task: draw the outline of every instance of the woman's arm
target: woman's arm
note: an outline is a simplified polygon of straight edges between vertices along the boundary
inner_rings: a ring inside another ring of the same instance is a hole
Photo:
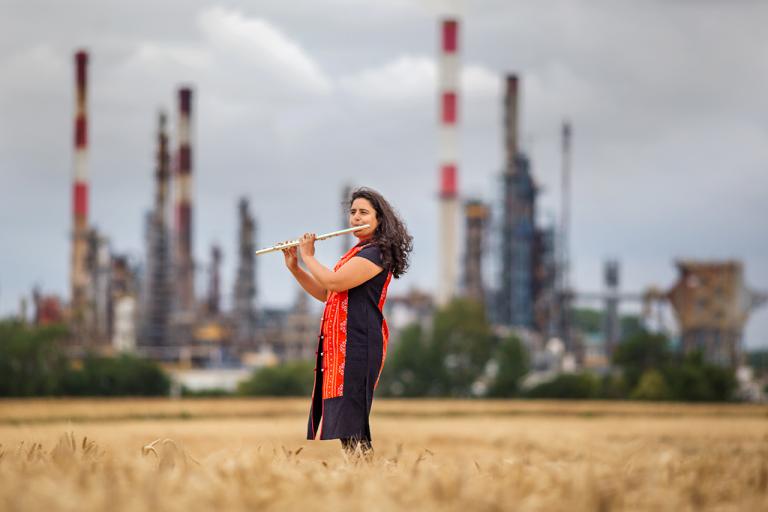
[[[297,251],[296,246],[288,249],[283,249],[284,256],[286,265],[296,280],[302,288],[319,301],[324,302],[327,300],[328,291],[322,286],[310,275],[300,268],[298,264]]]
[[[362,257],[354,257],[350,260],[336,272],[329,270],[321,264],[311,255],[302,258],[308,270],[316,280],[319,285],[331,291],[341,291],[351,289],[364,283],[380,273],[383,269],[374,263]]]
[[[313,277],[298,266],[294,269],[290,269],[292,274],[302,288],[319,301],[324,302],[327,300],[328,290],[319,283]]]
[[[315,235],[307,233],[302,237],[299,249],[304,263],[311,275],[320,286],[330,291],[341,291],[350,289],[360,285],[382,272],[383,268],[362,257],[354,257],[350,260],[336,272],[332,271],[321,264],[314,258],[314,243]]]

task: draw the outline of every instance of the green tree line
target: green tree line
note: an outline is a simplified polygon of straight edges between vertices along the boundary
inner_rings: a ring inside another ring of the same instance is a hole
[[[170,387],[170,379],[156,363],[130,355],[125,354],[115,357],[104,357],[88,355],[76,365],[68,359],[61,348],[61,343],[68,333],[64,326],[51,326],[39,327],[26,325],[16,321],[6,320],[0,322],[0,396],[11,397],[52,396],[155,396],[168,394]]]
[[[565,373],[528,389],[521,389],[521,381],[529,370],[528,353],[516,336],[495,336],[481,304],[458,298],[436,312],[428,329],[416,324],[406,327],[391,344],[377,392],[378,396],[397,397],[464,397],[563,399],[616,399],[702,401],[726,401],[732,399],[736,384],[732,370],[706,363],[698,353],[683,357],[673,351],[667,338],[644,331],[633,317],[625,318],[625,328],[631,335],[620,343],[614,355],[612,372],[602,377],[591,372]],[[241,394],[277,396],[309,396],[312,384],[312,362],[288,364],[257,370],[250,380],[239,386]],[[596,328],[602,319],[583,309],[581,321]]]
[[[736,383],[732,370],[706,363],[698,353],[683,357],[673,351],[665,337],[635,329],[634,334],[618,345],[613,359],[614,371],[602,377],[589,372],[564,374],[525,390],[521,388],[521,380],[529,371],[528,353],[520,340],[513,335],[502,337],[495,335],[481,304],[458,298],[436,312],[428,329],[416,324],[406,327],[391,344],[377,394],[392,397],[455,397],[591,399],[677,400],[682,401],[724,401],[732,399]],[[62,326],[42,327],[27,326],[14,321],[0,321],[0,396],[72,396],[167,395],[171,380],[156,363],[129,355],[111,358],[89,355],[75,366],[61,351],[61,339],[68,334]],[[308,396],[312,389],[314,362],[300,361],[256,370],[249,379],[241,383],[235,394],[250,396]]]

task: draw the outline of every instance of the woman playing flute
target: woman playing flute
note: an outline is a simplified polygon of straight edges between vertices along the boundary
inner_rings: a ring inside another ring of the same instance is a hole
[[[368,187],[353,191],[349,205],[349,223],[351,227],[369,224],[369,228],[355,231],[358,243],[347,252],[331,270],[315,260],[315,233],[306,233],[301,237],[299,248],[283,249],[286,266],[305,291],[325,304],[318,337],[314,385],[308,424],[308,440],[340,439],[344,450],[352,455],[359,449],[367,458],[372,455],[371,434],[369,420],[373,397],[385,361],[388,338],[388,329],[383,313],[388,285],[393,277],[398,278],[408,269],[408,258],[412,248],[412,240],[404,223],[383,196]],[[298,265],[297,251],[301,255],[306,271]]]

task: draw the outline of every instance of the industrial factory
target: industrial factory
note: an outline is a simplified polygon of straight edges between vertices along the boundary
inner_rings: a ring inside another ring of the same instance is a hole
[[[574,129],[567,120],[560,125],[561,173],[560,216],[556,224],[542,224],[534,163],[521,144],[520,108],[525,76],[512,73],[498,79],[504,84],[503,109],[504,159],[494,177],[497,186],[497,197],[463,197],[460,191],[460,127],[461,24],[455,17],[438,23],[438,219],[439,261],[434,295],[416,289],[390,298],[387,306],[394,330],[412,322],[428,322],[434,311],[460,296],[481,303],[498,334],[517,333],[537,361],[551,360],[547,355],[558,354],[558,368],[606,368],[621,337],[620,305],[635,303],[648,327],[664,328],[653,312],[670,307],[677,320],[681,351],[701,351],[709,361],[734,368],[742,364],[742,332],[750,311],[766,301],[766,295],[747,288],[739,261],[677,261],[679,280],[667,289],[656,287],[631,293],[620,290],[620,262],[606,261],[603,292],[577,290],[571,285],[569,256],[571,159]],[[111,354],[126,351],[183,368],[250,368],[313,356],[318,319],[302,293],[288,310],[257,308],[257,222],[247,198],[239,198],[231,214],[238,219],[236,274],[231,292],[221,290],[221,247],[213,246],[205,265],[193,255],[195,150],[195,88],[188,84],[177,88],[174,112],[158,112],[154,169],[154,202],[144,218],[145,246],[143,262],[114,252],[107,236],[89,225],[88,113],[88,52],[75,53],[74,180],[73,184],[69,298],[64,306],[55,298],[36,291],[33,297],[36,323],[67,322],[71,335],[66,349],[76,357],[92,352]],[[582,304],[599,302],[604,318],[601,341],[596,346],[574,327],[574,309]],[[195,290],[195,274],[208,268],[208,290]],[[222,308],[222,294],[234,297],[229,311]],[[351,186],[339,183],[342,199],[350,196]],[[341,242],[345,252],[352,239],[345,235]],[[342,227],[346,227],[346,212],[342,212]]]

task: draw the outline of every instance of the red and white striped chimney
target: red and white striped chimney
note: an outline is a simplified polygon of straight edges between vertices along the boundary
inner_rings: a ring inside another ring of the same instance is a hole
[[[88,181],[87,166],[87,77],[88,53],[80,49],[75,55],[75,75],[76,95],[74,129],[74,176],[72,201],[73,209],[73,229],[71,271],[70,277],[71,283],[71,306],[75,320],[82,317],[87,298],[88,275],[87,268]]]
[[[440,261],[437,294],[438,305],[444,305],[455,296],[458,270],[457,257],[457,233],[458,211],[457,189],[458,171],[458,134],[460,65],[459,60],[459,20],[449,18],[440,21],[440,51],[438,75],[439,108],[440,112],[439,125],[440,214]]]
[[[192,122],[191,118],[192,104],[192,88],[184,87],[178,90],[179,107],[178,130],[178,153],[176,165],[175,210],[176,241],[175,248],[175,259],[177,294],[177,308],[186,313],[194,312],[195,303],[194,288],[194,270],[192,252],[192,151],[191,142]]]

